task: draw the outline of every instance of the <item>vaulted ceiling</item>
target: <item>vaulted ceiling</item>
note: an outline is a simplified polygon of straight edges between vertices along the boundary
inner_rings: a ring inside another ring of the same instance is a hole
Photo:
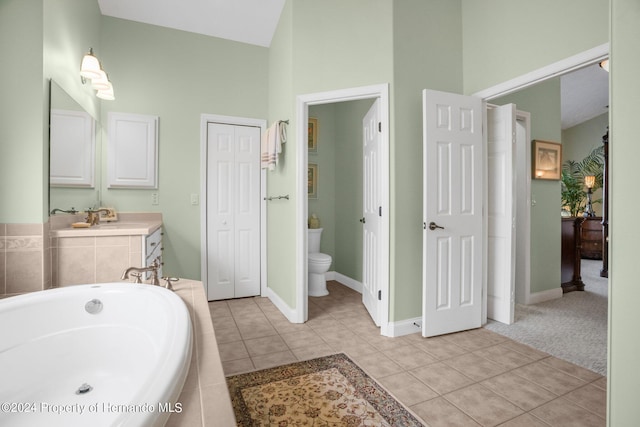
[[[106,0],[98,0],[100,10],[103,15],[186,31],[269,48],[283,8],[285,0]],[[569,128],[608,111],[608,74],[597,65],[592,65],[561,77],[562,99],[562,129]]]

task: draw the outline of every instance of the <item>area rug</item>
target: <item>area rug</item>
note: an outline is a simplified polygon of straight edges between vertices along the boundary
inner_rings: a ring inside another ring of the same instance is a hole
[[[299,426],[369,426],[410,427],[423,425],[402,405],[343,353],[228,377],[227,381],[238,426],[276,426],[280,427]]]

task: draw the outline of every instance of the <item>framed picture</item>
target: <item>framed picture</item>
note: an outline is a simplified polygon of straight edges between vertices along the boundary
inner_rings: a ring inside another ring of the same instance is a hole
[[[533,167],[533,179],[558,180],[561,178],[562,158],[562,148],[561,144],[553,142],[534,140]]]
[[[318,165],[314,163],[308,163],[308,199],[317,199],[318,169]]]
[[[309,118],[308,125],[308,152],[317,152],[318,132],[318,123],[317,118]]]

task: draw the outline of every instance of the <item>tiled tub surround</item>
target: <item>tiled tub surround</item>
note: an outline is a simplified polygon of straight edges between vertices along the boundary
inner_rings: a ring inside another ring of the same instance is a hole
[[[190,311],[194,334],[191,366],[181,394],[177,401],[182,405],[182,412],[172,414],[165,427],[200,427],[235,426],[236,424],[223,369],[207,300],[202,282],[181,279],[173,284],[175,292],[184,300]]]
[[[42,224],[0,224],[0,295],[12,295],[27,292],[40,291],[51,287],[50,258],[49,223]]]
[[[51,218],[51,278],[52,286],[56,287],[87,283],[98,283],[118,281],[126,268],[133,266],[142,267],[142,247],[144,236],[153,232],[161,226],[161,214],[134,214],[120,213],[118,222],[86,228],[74,229],[69,225],[73,222],[81,221],[81,215],[57,215]]]

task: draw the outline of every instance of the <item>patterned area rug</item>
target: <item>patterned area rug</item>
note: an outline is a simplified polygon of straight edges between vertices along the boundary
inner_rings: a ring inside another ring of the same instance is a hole
[[[227,381],[235,413],[238,426],[275,426],[279,427],[298,426],[375,426],[402,427],[424,426],[412,414],[344,354],[336,354],[315,359],[229,377]]]

